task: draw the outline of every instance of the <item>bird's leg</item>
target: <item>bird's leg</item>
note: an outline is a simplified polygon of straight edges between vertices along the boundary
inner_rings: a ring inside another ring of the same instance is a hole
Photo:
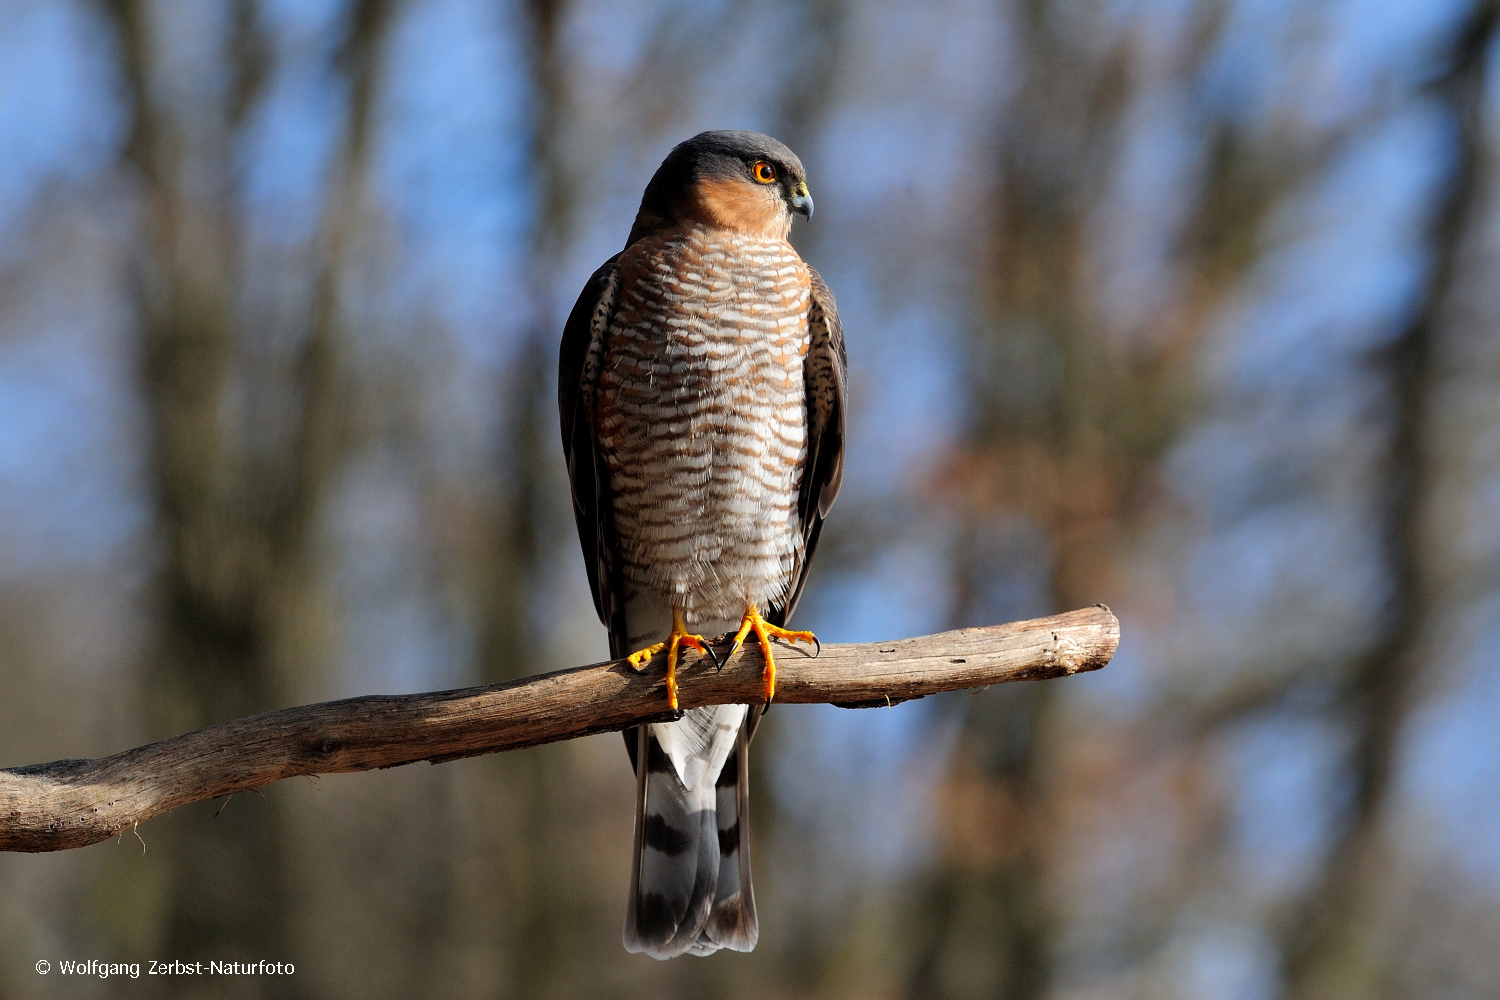
[[[765,658],[765,699],[768,704],[774,697],[776,668],[770,640],[773,636],[785,639],[793,643],[800,641],[817,644],[816,636],[810,631],[790,631],[770,623],[763,618],[754,603],[750,601],[746,607],[745,614],[730,651],[731,656],[737,651],[745,638],[751,630],[755,632]]]
[[[641,671],[653,657],[663,649],[668,650],[666,685],[670,710],[676,711],[678,707],[676,669],[680,646],[686,646],[697,649],[718,661],[702,635],[688,634],[680,608],[673,608],[673,627],[668,640],[654,644],[629,655],[626,661],[637,671]]]

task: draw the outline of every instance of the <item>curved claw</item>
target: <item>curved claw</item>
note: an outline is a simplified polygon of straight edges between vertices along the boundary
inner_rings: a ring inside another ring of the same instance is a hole
[[[778,635],[773,635],[772,639],[785,647],[799,652],[809,658],[817,658],[821,653],[821,642],[814,634],[810,639],[794,638],[788,638]],[[810,654],[799,647],[796,643],[809,641],[815,645],[815,651]]]
[[[668,655],[665,682],[668,706],[671,711],[678,712],[677,668],[682,646],[706,653],[721,670],[722,662],[704,638],[687,632],[681,608],[673,608],[673,627],[668,639],[631,653],[626,659],[631,668],[639,672],[644,670],[656,654],[665,649]]]
[[[714,663],[716,668],[716,672],[721,672],[723,668],[724,664],[712,647],[711,643],[705,642],[702,648]]]

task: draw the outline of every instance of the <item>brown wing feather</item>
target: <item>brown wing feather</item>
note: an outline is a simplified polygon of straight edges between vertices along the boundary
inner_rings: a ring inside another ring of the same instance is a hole
[[[809,266],[812,287],[809,320],[811,340],[804,367],[808,436],[808,450],[799,491],[798,508],[805,541],[793,572],[793,583],[784,606],[771,608],[766,619],[785,627],[804,589],[808,570],[825,518],[841,486],[844,444],[846,359],[843,331],[833,294],[819,274]]]
[[[624,608],[618,575],[618,543],[613,530],[608,478],[598,454],[593,405],[605,332],[613,310],[618,254],[598,269],[586,283],[565,324],[559,358],[559,407],[564,451],[568,468],[574,512],[590,586],[600,621],[610,630],[612,655],[619,656],[628,652],[614,648],[625,641]]]

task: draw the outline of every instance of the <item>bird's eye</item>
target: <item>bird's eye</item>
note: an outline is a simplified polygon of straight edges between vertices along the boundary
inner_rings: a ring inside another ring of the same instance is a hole
[[[753,175],[757,181],[763,184],[769,184],[775,182],[777,178],[776,169],[772,164],[766,161],[758,161],[752,169]]]

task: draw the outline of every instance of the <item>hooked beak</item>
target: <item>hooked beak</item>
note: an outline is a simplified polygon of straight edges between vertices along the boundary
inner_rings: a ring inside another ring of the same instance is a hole
[[[814,205],[813,200],[805,182],[801,182],[794,190],[790,203],[793,211],[809,220],[813,217]]]

